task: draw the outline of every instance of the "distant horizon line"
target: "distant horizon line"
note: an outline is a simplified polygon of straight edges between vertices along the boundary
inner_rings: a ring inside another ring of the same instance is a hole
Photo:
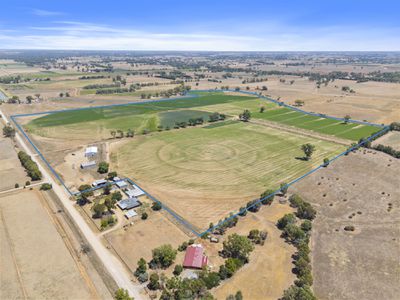
[[[211,53],[215,52],[232,53],[285,53],[289,52],[294,53],[358,53],[400,53],[400,50],[244,50],[240,51],[228,50],[139,50],[129,49],[131,50],[123,49],[96,49],[98,50],[90,49],[69,49],[33,48],[0,48],[0,51],[66,51],[74,52],[78,51],[93,52],[113,52],[111,51],[120,52],[196,52]]]

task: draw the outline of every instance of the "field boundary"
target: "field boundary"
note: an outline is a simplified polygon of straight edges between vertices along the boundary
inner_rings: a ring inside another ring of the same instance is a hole
[[[60,112],[77,111],[123,106],[128,106],[136,104],[156,103],[161,102],[177,100],[189,100],[200,96],[194,92],[225,92],[223,91],[235,92],[254,96],[272,102],[276,104],[307,115],[317,116],[317,117],[358,124],[363,125],[367,125],[382,128],[380,131],[365,139],[329,160],[329,164],[341,157],[362,146],[366,143],[371,141],[377,137],[385,134],[390,130],[389,126],[351,119],[347,120],[341,118],[315,113],[308,112],[298,108],[259,94],[255,92],[236,90],[222,90],[212,89],[210,90],[194,90],[189,94],[182,97],[164,98],[156,100],[150,100],[124,103],[98,106],[94,106],[42,112],[23,114],[19,114],[11,115],[10,118],[20,132],[33,148],[51,172],[71,196],[76,196],[85,191],[79,192],[72,192],[66,185],[62,178],[53,168],[39,149],[33,142],[17,121],[18,118],[58,113]],[[193,225],[177,214],[171,209],[149,193],[138,186],[135,182],[128,178],[124,178],[130,183],[137,186],[153,201],[161,204],[162,208],[186,228],[198,237],[200,237],[213,231],[220,226],[258,204],[262,201],[271,197],[281,192],[281,188],[262,198],[253,200],[254,202],[252,205],[238,212],[233,213],[228,217],[214,226],[200,233]],[[308,172],[286,184],[287,188],[322,168],[327,165],[322,164]],[[97,189],[106,185],[103,185],[89,190]]]

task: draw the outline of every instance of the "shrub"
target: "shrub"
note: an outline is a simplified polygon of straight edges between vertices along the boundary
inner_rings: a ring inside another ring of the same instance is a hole
[[[279,219],[277,223],[277,227],[282,230],[283,229],[288,225],[290,224],[294,224],[296,221],[296,220],[295,216],[291,213],[290,214],[286,214],[281,218]]]
[[[323,162],[323,166],[326,167],[329,165],[329,159],[328,158],[324,158]]]
[[[214,272],[202,271],[199,276],[199,278],[203,281],[207,288],[207,289],[211,289],[219,285],[221,279],[218,273],[216,272]]]
[[[148,218],[148,214],[145,212],[143,212],[141,216],[142,221],[143,220],[146,220]]]
[[[17,183],[15,183],[15,188],[19,188],[19,184]]]
[[[178,276],[183,272],[183,268],[182,265],[175,265],[173,273],[174,275]]]
[[[151,290],[156,290],[160,288],[160,284],[159,281],[160,279],[158,274],[156,273],[152,273],[150,276],[150,281],[148,285],[146,286]]]
[[[40,188],[40,190],[44,190],[44,191],[52,189],[52,185],[49,183],[43,183]]]
[[[311,221],[306,219],[307,220],[304,220],[300,227],[301,227],[302,230],[307,233],[310,231],[311,231],[312,227],[312,223]]]
[[[97,172],[101,174],[103,174],[107,173],[109,169],[109,165],[108,163],[103,161],[104,162],[101,162],[99,163]]]
[[[153,202],[152,207],[152,208],[154,211],[158,211],[162,209],[162,206],[160,202]]]
[[[258,201],[260,200],[251,200],[253,201],[249,201],[246,206],[247,210],[251,212],[258,212],[261,207],[262,203]]]
[[[178,247],[178,251],[182,251],[181,252],[186,250],[188,246],[188,242],[184,241],[186,242],[184,242]]]
[[[273,202],[274,198],[274,190],[268,189],[267,190],[263,192],[260,196],[260,199],[264,199],[260,202],[264,205],[269,205]],[[270,197],[266,198],[264,198],[268,196]],[[272,196],[269,196],[270,195]]]
[[[168,268],[174,261],[176,257],[177,253],[177,251],[173,249],[171,245],[167,244],[154,249],[153,248],[152,254],[153,258],[151,262],[151,266],[154,267]]]
[[[306,235],[302,229],[297,226],[293,224],[288,224],[283,230],[283,236],[290,242],[294,244],[297,244],[306,239]]]
[[[25,186],[29,186],[31,184],[30,181],[26,181]]]

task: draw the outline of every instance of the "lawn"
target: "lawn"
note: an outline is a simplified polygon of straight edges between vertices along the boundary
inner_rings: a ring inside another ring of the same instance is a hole
[[[200,229],[206,229],[210,221],[215,222],[232,211],[236,210],[248,201],[256,197],[267,188],[278,189],[280,182],[288,182],[321,164],[325,157],[331,157],[343,151],[345,147],[337,144],[297,135],[258,125],[239,122],[233,123],[228,121],[222,126],[210,126],[206,128],[191,128],[175,130],[135,138],[111,154],[111,168],[133,179],[156,197]],[[300,146],[308,142],[313,144],[317,147],[311,161],[300,160],[303,155]]]

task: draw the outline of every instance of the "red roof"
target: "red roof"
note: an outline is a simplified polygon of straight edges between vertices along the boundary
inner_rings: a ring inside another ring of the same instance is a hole
[[[183,264],[184,267],[191,268],[196,268],[200,269],[207,265],[208,264],[208,260],[207,256],[204,255],[204,250],[202,246],[200,245],[192,245],[187,248]]]

